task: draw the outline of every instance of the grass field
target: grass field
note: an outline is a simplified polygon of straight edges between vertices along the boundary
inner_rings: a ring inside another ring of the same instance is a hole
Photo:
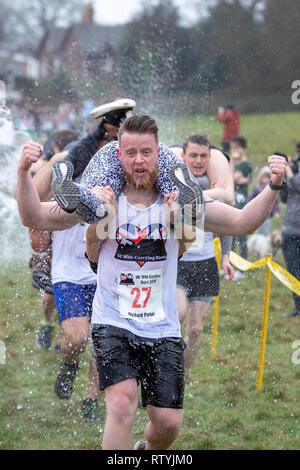
[[[265,268],[247,273],[246,279],[229,283],[221,281],[218,343],[216,356],[211,355],[212,323],[212,311],[206,322],[197,359],[191,371],[186,387],[183,425],[179,437],[171,449],[299,449],[300,445],[300,366],[292,362],[293,342],[300,339],[300,318],[287,319],[281,318],[281,314],[293,308],[291,292],[272,276],[269,322],[264,377],[262,390],[256,391],[256,380],[262,318],[265,277]],[[81,417],[80,406],[87,387],[88,367],[90,351],[89,347],[81,358],[81,369],[75,381],[73,396],[67,401],[59,400],[54,393],[53,388],[61,357],[52,351],[42,351],[36,345],[36,336],[41,318],[40,299],[37,291],[31,287],[29,270],[24,262],[7,269],[0,277],[0,339],[6,347],[6,364],[0,364],[0,449],[101,449],[101,445],[104,423],[85,423]],[[299,129],[297,112],[284,115],[251,115],[243,117],[243,132],[249,140],[249,152],[254,155],[253,161],[264,165],[263,158],[270,150],[280,149],[292,154]],[[178,143],[187,135],[204,129],[212,139],[220,134],[221,126],[207,118],[174,122],[166,143]],[[142,437],[147,418],[146,412],[139,409],[134,427],[134,437],[137,441]],[[99,398],[101,409],[105,416],[104,396],[102,392]],[[59,327],[56,323],[54,345],[58,339]],[[284,266],[281,252],[277,261]],[[280,220],[273,225],[279,228]]]
[[[256,114],[242,115],[240,133],[247,139],[248,145],[247,155],[249,160],[253,163],[254,169],[265,165],[267,157],[276,150],[284,152],[293,157],[295,154],[295,145],[300,139],[300,112],[288,112],[290,113]],[[159,124],[161,140],[168,145],[172,145],[182,143],[186,137],[192,134],[200,132],[206,133],[211,141],[216,145],[220,145],[222,132],[222,124],[216,121],[215,116],[204,116],[200,115],[186,119],[185,117],[168,120],[162,120],[158,119]]]

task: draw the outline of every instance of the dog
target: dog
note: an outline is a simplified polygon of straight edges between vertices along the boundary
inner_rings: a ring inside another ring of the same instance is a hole
[[[273,258],[275,258],[279,250],[282,246],[282,234],[280,230],[273,230],[271,233],[271,242],[272,254]]]
[[[267,236],[260,234],[253,234],[247,238],[247,244],[249,256],[252,256],[258,259],[265,258],[268,254],[272,254],[272,257],[275,258],[278,252],[282,245],[282,233],[278,230],[273,230],[269,236]]]

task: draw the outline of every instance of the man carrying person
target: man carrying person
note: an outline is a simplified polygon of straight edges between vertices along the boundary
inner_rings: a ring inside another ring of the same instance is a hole
[[[177,306],[180,323],[183,324],[187,313],[187,300],[189,306],[185,340],[186,346],[184,355],[185,363],[185,374],[187,375],[190,368],[195,359],[199,349],[200,343],[200,339],[205,319],[208,313],[210,305],[219,292],[219,274],[213,244],[213,233],[205,231],[203,243],[196,242],[183,254],[178,263],[177,288]],[[210,151],[211,145],[206,136],[199,134],[190,136],[184,143],[181,156],[183,161],[196,179],[203,189],[210,189],[210,182],[206,174],[211,156]],[[230,280],[233,278],[234,270],[229,261],[229,254],[231,249],[232,237],[221,237],[222,255],[222,268],[226,277]],[[214,192],[218,191],[218,187],[211,191],[211,197],[214,198]],[[215,198],[218,199],[219,195]]]
[[[117,152],[117,142],[112,142],[99,150],[90,162],[86,157],[90,154],[87,150],[83,153],[84,147],[82,143],[82,152],[77,155],[69,156],[61,162],[54,162],[53,167],[53,194],[59,205],[67,212],[76,212],[82,219],[89,223],[93,223],[102,219],[106,214],[103,202],[91,192],[90,188],[97,186],[111,186],[117,197],[122,190],[125,180],[124,173]],[[210,198],[210,192],[216,188],[223,194],[219,197],[229,204],[234,205],[234,189],[232,177],[226,156],[218,148],[211,148],[212,157],[207,172],[212,185],[207,194]],[[166,146],[160,143],[158,158],[158,178],[156,184],[158,190],[164,195],[178,189],[170,177],[170,168],[182,161]],[[85,168],[80,185],[76,184],[71,180],[77,175],[79,167]],[[179,200],[179,204],[186,202],[187,198],[193,197],[189,190],[185,190],[185,197]],[[100,106],[98,109],[103,113]]]
[[[181,426],[184,386],[183,341],[181,337],[176,305],[176,288],[177,258],[186,247],[186,242],[193,242],[191,224],[182,225],[179,201],[183,191],[167,194],[163,199],[156,189],[158,158],[158,130],[154,120],[147,116],[137,115],[126,119],[120,128],[118,153],[126,178],[122,196],[117,201],[111,188],[93,188],[94,192],[105,202],[105,211],[110,215],[106,239],[98,239],[96,225],[89,227],[87,234],[87,254],[92,263],[99,261],[97,288],[93,305],[92,334],[98,365],[100,388],[105,388],[107,417],[103,439],[103,449],[133,449],[132,427],[138,404],[137,379],[141,381],[144,401],[150,418],[145,430],[145,440],[137,445],[138,449],[168,449],[177,436]],[[241,210],[215,201],[206,204],[205,229],[225,235],[240,235],[254,231],[268,216],[282,182],[287,161],[283,157],[272,155],[269,160],[273,189],[269,186],[256,198]],[[40,150],[39,144],[29,143],[24,146],[18,169],[17,200],[22,223],[35,229],[54,230],[75,224],[80,219],[77,215],[54,211],[56,204],[51,202],[41,203],[28,173]],[[193,215],[204,214],[200,186],[189,177],[189,172],[184,164],[176,164],[171,173],[174,181],[180,188],[187,187],[196,195],[191,207]]]
[[[54,319],[55,301],[53,293],[51,275],[51,233],[29,230],[29,235],[31,246],[35,252],[32,256],[29,262],[29,266],[32,271],[32,286],[38,289],[42,292],[42,305],[43,315],[37,339],[38,345],[42,348],[46,350],[50,349],[51,345],[54,328]],[[63,130],[54,132],[50,140],[47,141],[47,151],[43,150],[39,156],[38,160],[31,168],[31,175],[35,178],[40,178],[40,173],[44,174],[43,166],[47,165],[46,153],[50,158],[55,154],[60,154],[65,147],[73,141],[77,139],[77,133],[67,130]],[[58,343],[55,350],[60,350],[60,346]],[[49,178],[49,184],[51,184],[51,179]]]
[[[57,396],[62,399],[69,399],[73,391],[73,384],[79,369],[79,360],[86,347],[90,333],[90,320],[92,308],[92,303],[96,287],[96,277],[90,268],[88,261],[85,256],[85,239],[86,225],[83,221],[66,230],[48,232],[38,232],[31,230],[42,242],[48,235],[47,241],[43,243],[43,249],[52,247],[52,256],[50,281],[54,294],[59,323],[61,327],[60,349],[62,354],[61,366],[54,385],[54,390]],[[71,141],[60,147],[54,146],[55,153],[44,168],[40,169],[33,179],[34,184],[41,200],[49,200],[52,196],[51,190],[52,170],[53,161],[58,161],[66,156],[76,143],[76,134]],[[99,408],[98,399],[99,392],[98,375],[94,354],[92,354],[89,366],[89,379],[88,388],[81,406],[83,418],[87,421],[101,420],[102,418]],[[111,140],[106,133],[102,138],[100,146]],[[59,131],[54,134],[53,140],[55,141],[55,134],[67,133],[71,131]],[[80,175],[75,179],[80,182]]]

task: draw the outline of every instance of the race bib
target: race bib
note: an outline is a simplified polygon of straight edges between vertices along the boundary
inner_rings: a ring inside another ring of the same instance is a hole
[[[162,303],[162,269],[156,270],[134,271],[126,272],[120,271],[118,281],[119,305],[120,317],[146,323],[152,323],[160,321],[165,318],[165,314]]]

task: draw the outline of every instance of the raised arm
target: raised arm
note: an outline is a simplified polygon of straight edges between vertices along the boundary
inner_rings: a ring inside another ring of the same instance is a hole
[[[203,193],[208,197],[214,199],[222,199],[226,203],[230,205],[235,205],[234,190],[234,184],[231,169],[228,161],[224,154],[219,150],[212,147],[210,151],[211,155],[210,161],[208,166],[207,175],[209,179],[210,183],[210,188]]]
[[[268,185],[258,196],[247,204],[241,210],[233,208],[228,205],[209,200],[206,205],[206,210],[205,229],[209,231],[223,235],[241,236],[253,233],[265,220],[269,215],[273,207],[279,190],[274,190]],[[270,170],[271,179],[274,185],[278,186],[282,185],[283,180],[287,163],[286,158],[272,154],[268,159]]]
[[[194,227],[190,225],[182,224],[182,220],[179,216],[179,207],[177,201],[178,196],[178,192],[173,192],[164,196],[164,200],[166,216],[166,220],[169,225],[174,228],[174,232],[176,236],[179,241],[179,257],[193,244],[196,239],[196,231]]]
[[[53,196],[52,189],[51,184],[52,186],[53,164],[57,161],[62,160],[68,155],[68,151],[64,151],[66,152],[57,153],[34,175],[33,180],[34,185],[38,193],[39,197],[41,201],[48,201]]]
[[[33,183],[30,171],[31,165],[37,161],[40,152],[42,148],[40,144],[32,142],[27,142],[24,146],[22,152],[18,168],[18,178],[17,182],[16,195],[20,217],[23,225],[38,230],[50,231],[61,230],[72,227],[82,220],[77,214],[70,214],[60,209],[56,202],[45,202],[41,203],[36,189]]]

